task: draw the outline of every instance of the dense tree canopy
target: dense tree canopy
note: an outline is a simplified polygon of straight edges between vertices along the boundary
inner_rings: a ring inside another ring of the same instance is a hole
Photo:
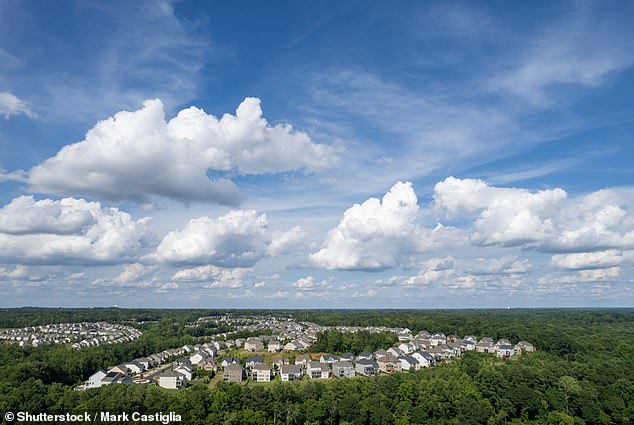
[[[2,312],[4,321],[16,326],[53,322],[88,320],[105,320],[131,323],[144,331],[143,337],[127,344],[102,346],[76,350],[63,346],[32,348],[0,345],[0,412],[24,410],[53,413],[110,411],[175,412],[183,415],[185,423],[230,424],[521,424],[630,424],[634,416],[634,312],[629,310],[393,311],[335,311],[289,312],[322,324],[379,325],[410,328],[414,333],[423,330],[511,339],[514,343],[524,338],[535,344],[538,352],[505,359],[471,352],[453,362],[417,372],[355,379],[243,385],[220,383],[211,390],[199,382],[182,391],[171,391],[148,385],[113,385],[90,391],[73,391],[72,387],[100,368],[164,349],[198,341],[185,324],[212,312],[176,310],[168,311],[103,309],[99,310],[11,310]],[[330,352],[361,351],[389,346],[394,341],[391,335],[359,332],[355,335],[330,331],[322,334],[312,350]]]

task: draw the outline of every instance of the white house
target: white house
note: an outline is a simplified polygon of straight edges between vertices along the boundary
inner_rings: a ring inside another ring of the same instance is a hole
[[[411,344],[407,343],[402,343],[398,345],[398,349],[402,351],[404,354],[408,354],[413,351],[412,348]]]
[[[85,384],[85,388],[89,389],[90,388],[98,388],[102,386],[102,380],[107,374],[104,370],[100,370],[95,373],[91,375],[88,379]]]
[[[282,346],[280,342],[276,340],[272,340],[271,342],[270,340],[267,347],[269,352],[276,352],[281,350],[282,348]]]
[[[259,363],[254,365],[252,369],[252,376],[254,381],[261,382],[269,382],[271,379],[271,369],[268,365],[263,363]]]
[[[185,386],[186,382],[185,377],[180,373],[176,371],[168,371],[159,375],[158,385],[163,388],[170,389],[179,389]]]
[[[245,343],[243,348],[247,351],[255,352],[256,351],[261,351],[264,349],[264,345],[262,341],[256,338],[248,338]]]
[[[125,366],[134,374],[142,372],[146,369],[143,365],[136,361],[133,361],[125,363]]]
[[[174,371],[175,371],[182,374],[188,382],[192,379],[193,375],[192,369],[189,366],[185,365],[180,365],[176,367],[175,366]]]
[[[509,345],[503,344],[504,345],[499,345],[496,349],[496,356],[501,358],[505,358],[513,356],[515,352],[514,350],[514,346],[513,345]]]
[[[422,367],[429,367],[434,365],[435,363],[435,359],[430,353],[424,352],[416,352],[411,354],[411,356],[417,360],[421,368]]]
[[[329,378],[330,374],[330,368],[327,364],[314,361],[310,361],[307,366],[307,373],[310,378],[315,379],[325,379]]]
[[[289,381],[300,380],[302,376],[302,371],[300,366],[296,365],[282,365],[280,370],[280,374],[282,381]]]
[[[405,355],[406,356],[401,356],[397,358],[401,361],[401,369],[404,370],[408,371],[413,370],[419,370],[421,367],[419,362],[413,356],[409,356]]]

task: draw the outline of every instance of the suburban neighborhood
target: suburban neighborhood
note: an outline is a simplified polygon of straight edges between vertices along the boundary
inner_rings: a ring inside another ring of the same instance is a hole
[[[12,329],[0,329],[0,341],[16,344],[20,346],[31,346],[36,347],[44,345],[63,344],[72,344],[73,348],[77,349],[105,344],[113,344],[127,342],[137,339],[142,335],[140,331],[130,326],[100,322],[81,322],[79,323],[71,323],[53,324]]]
[[[288,317],[258,316],[248,318],[226,315],[212,318],[200,318],[199,323],[212,321],[232,325],[236,332],[243,331],[255,332],[269,330],[270,334],[244,338],[231,339],[231,333],[225,333],[210,341],[194,345],[186,345],[139,358],[95,372],[78,390],[86,390],[116,383],[129,384],[155,384],[166,389],[182,389],[200,374],[235,383],[266,383],[276,380],[285,381],[339,379],[416,371],[449,361],[468,351],[475,351],[505,358],[536,351],[531,342],[521,341],[514,344],[506,339],[493,340],[489,337],[446,335],[440,332],[419,331],[415,336],[406,328],[336,326],[321,326],[308,322],[298,322]],[[307,353],[308,349],[316,342],[319,333],[332,329],[344,332],[393,332],[398,340],[395,346],[371,352],[349,353]]]

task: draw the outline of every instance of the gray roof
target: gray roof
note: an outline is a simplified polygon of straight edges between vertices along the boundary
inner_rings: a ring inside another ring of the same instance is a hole
[[[173,377],[180,378],[184,376],[183,374],[173,370],[171,371],[167,371],[159,375],[159,378],[164,377]]]
[[[241,365],[237,363],[230,363],[225,369],[225,371],[242,371],[243,369]]]
[[[281,373],[284,374],[297,374],[301,373],[301,369],[300,366],[296,365],[283,365],[281,368]]]
[[[408,355],[404,355],[399,357],[399,360],[406,360],[410,365],[414,365],[420,363],[413,357]]]
[[[271,370],[270,366],[264,363],[258,363],[253,366],[253,370],[258,370],[269,371]]]

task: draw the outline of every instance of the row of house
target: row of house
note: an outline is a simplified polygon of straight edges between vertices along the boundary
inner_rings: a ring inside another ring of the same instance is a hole
[[[20,328],[0,329],[0,341],[16,344],[20,346],[35,346],[62,344],[70,344],[76,349],[104,344],[108,344],[129,342],[140,337],[143,333],[132,327],[120,324],[112,324],[105,322],[82,322],[78,323],[71,323],[53,324]]]

